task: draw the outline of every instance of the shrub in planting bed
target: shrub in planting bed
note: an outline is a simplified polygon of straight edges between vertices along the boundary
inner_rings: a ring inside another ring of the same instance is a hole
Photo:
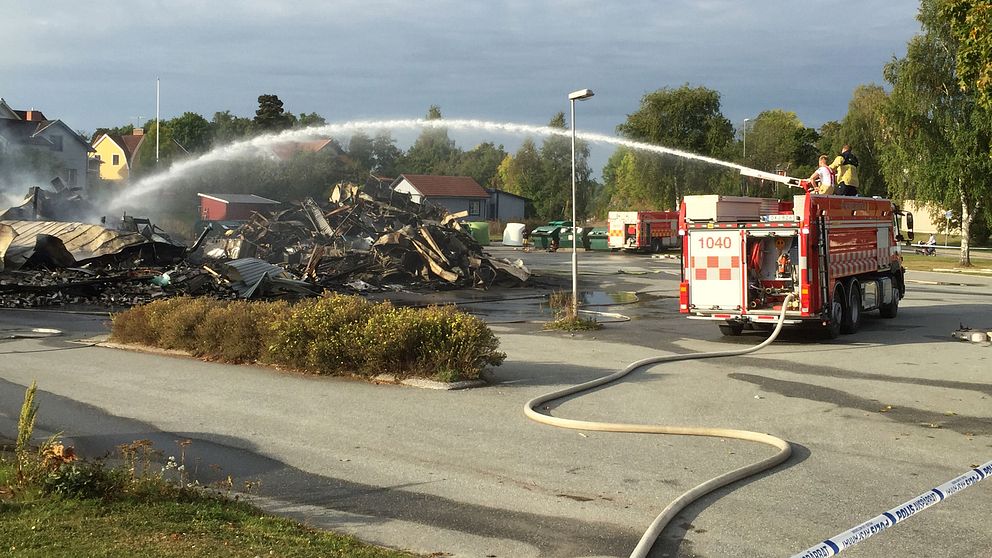
[[[132,308],[113,317],[112,338],[117,341],[186,351],[195,356],[231,363],[260,362],[321,374],[353,374],[373,376],[383,373],[431,378],[441,381],[455,381],[477,378],[487,366],[499,366],[506,356],[498,351],[499,341],[482,320],[449,306],[418,309],[395,307],[390,302],[371,303],[360,297],[332,294],[321,298],[304,300],[293,305],[283,302],[222,301],[204,298],[179,297]]]

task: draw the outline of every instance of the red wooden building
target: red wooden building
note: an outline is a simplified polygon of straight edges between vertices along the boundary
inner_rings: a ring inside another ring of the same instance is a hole
[[[198,193],[200,200],[200,220],[205,221],[226,221],[247,220],[253,212],[260,212],[275,209],[279,202],[252,194],[228,194]]]

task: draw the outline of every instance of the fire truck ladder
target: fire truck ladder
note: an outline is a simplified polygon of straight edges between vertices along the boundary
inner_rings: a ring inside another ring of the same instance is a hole
[[[828,266],[827,228],[826,219],[823,215],[818,218],[818,223],[819,232],[817,246],[819,268],[818,271],[820,287],[820,295],[821,303],[824,309],[821,313],[825,313],[829,316],[831,305],[828,296],[828,274],[827,272]]]

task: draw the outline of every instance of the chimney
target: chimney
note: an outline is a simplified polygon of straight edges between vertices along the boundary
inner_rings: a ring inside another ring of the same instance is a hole
[[[32,121],[37,122],[45,120],[45,118],[41,111],[31,110],[25,111],[25,121]]]
[[[137,127],[135,127],[132,132],[132,135],[138,136],[142,136],[144,132],[143,128]]]

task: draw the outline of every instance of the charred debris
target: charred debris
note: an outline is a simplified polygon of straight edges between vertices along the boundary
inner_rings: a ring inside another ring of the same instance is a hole
[[[247,222],[221,231],[207,226],[191,246],[177,241],[147,219],[126,216],[113,225],[84,223],[98,212],[85,197],[54,182],[55,191],[32,187],[23,204],[0,213],[0,307],[29,307],[68,304],[128,306],[163,297],[182,295],[256,299],[315,297],[326,291],[345,292],[420,291],[521,285],[531,276],[523,262],[492,258],[458,222],[466,214],[448,214],[439,206],[411,202],[410,197],[371,180],[367,185],[338,184],[325,204],[308,197],[301,203],[274,212],[253,214]]]

